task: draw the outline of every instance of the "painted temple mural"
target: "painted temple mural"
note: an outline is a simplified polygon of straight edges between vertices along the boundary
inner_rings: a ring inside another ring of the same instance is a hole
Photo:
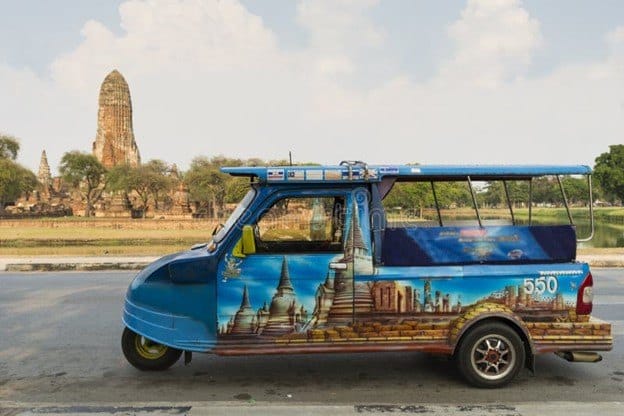
[[[354,203],[347,211],[344,230],[343,253],[285,254],[253,254],[244,258],[226,257],[220,269],[218,317],[218,335],[220,342],[254,342],[258,343],[352,341],[372,342],[386,340],[439,340],[448,337],[450,324],[470,308],[485,304],[495,304],[521,315],[525,321],[566,318],[574,310],[577,290],[573,283],[580,273],[563,272],[555,276],[533,277],[530,285],[518,275],[507,278],[467,277],[462,279],[421,276],[413,268],[397,267],[373,267],[372,255],[368,221],[360,220],[368,217],[367,205]]]

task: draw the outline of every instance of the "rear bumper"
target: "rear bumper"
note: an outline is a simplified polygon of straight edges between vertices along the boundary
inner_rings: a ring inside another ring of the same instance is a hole
[[[610,323],[597,319],[592,317],[588,322],[568,322],[534,323],[530,322],[526,324],[534,344],[536,353],[543,353],[563,351],[610,351],[613,347],[613,337]]]

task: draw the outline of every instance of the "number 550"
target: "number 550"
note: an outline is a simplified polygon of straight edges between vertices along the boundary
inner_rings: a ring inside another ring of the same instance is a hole
[[[536,293],[540,295],[547,291],[554,294],[558,288],[558,279],[554,276],[542,276],[537,278],[528,278],[524,279],[524,289],[527,294],[531,294]]]

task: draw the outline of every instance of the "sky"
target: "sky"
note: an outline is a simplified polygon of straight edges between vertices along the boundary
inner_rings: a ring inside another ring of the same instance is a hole
[[[385,0],[55,0],[0,1],[0,132],[19,137],[22,149],[18,161],[35,171],[44,148],[54,173],[63,153],[72,149],[90,152],[97,128],[97,100],[101,82],[110,71],[117,68],[129,83],[133,103],[135,136],[143,160],[162,159],[185,170],[194,157],[222,155],[241,158],[284,159],[292,151],[294,161],[334,164],[346,159],[359,159],[370,163],[477,164],[524,163],[589,164],[610,145],[624,142],[624,8],[619,0],[589,2],[570,0],[465,0],[461,1]]]

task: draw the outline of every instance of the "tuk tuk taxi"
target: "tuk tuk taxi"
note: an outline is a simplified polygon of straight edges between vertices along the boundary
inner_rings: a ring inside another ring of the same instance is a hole
[[[347,161],[335,166],[224,167],[224,173],[251,178],[249,190],[226,222],[218,227],[211,240],[187,251],[162,257],[138,273],[127,291],[123,316],[122,350],[129,363],[142,370],[163,370],[173,365],[183,354],[188,364],[194,352],[230,355],[405,351],[418,351],[447,355],[455,360],[462,376],[472,385],[491,388],[506,385],[525,367],[534,371],[536,354],[555,353],[569,361],[597,362],[602,358],[596,352],[612,349],[611,325],[592,317],[593,279],[588,264],[576,261],[577,235],[560,175],[586,175],[589,193],[589,217],[593,217],[591,195],[591,169],[586,166],[458,166],[402,165],[370,166],[358,161]],[[434,220],[394,221],[382,202],[396,185],[404,182],[421,184],[431,191]],[[546,176],[557,179],[570,222],[562,225],[537,225],[531,219],[534,180]],[[444,218],[448,210],[440,200],[440,189],[450,181],[465,183],[472,202],[470,221]],[[488,219],[478,201],[480,190],[476,183],[502,182],[510,216],[505,221]],[[521,219],[510,197],[509,183],[522,182],[528,185],[528,218]]]

